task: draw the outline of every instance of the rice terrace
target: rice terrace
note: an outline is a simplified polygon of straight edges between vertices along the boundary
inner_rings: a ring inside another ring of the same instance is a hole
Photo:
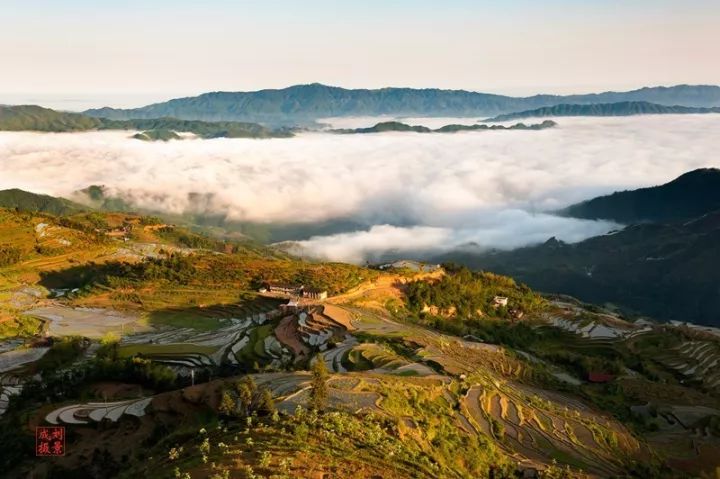
[[[234,448],[207,453],[214,465],[197,461],[191,456],[151,453],[132,470],[179,468],[195,476],[235,467],[240,462],[258,472],[285,466],[291,475],[308,476],[332,466],[311,460],[312,454],[332,455],[325,442],[370,441],[370,436],[345,437],[359,420],[376,429],[376,441],[408,460],[402,463],[354,452],[355,467],[370,474],[379,464],[393,475],[470,477],[519,469],[528,474],[568,474],[574,477],[606,477],[643,467],[700,473],[720,447],[714,419],[720,409],[713,391],[718,341],[711,333],[678,325],[627,322],[615,313],[565,298],[544,298],[507,278],[453,267],[415,268],[411,262],[376,269],[337,264],[305,262],[249,244],[211,243],[191,249],[174,238],[195,235],[176,226],[146,227],[152,220],[131,215],[106,217],[125,226],[123,237],[86,231],[84,213],[65,220],[34,214],[5,212],[4,228],[13,228],[11,247],[23,250],[34,236],[63,235],[77,242],[40,253],[26,249],[21,260],[3,268],[4,296],[15,300],[3,310],[2,381],[2,421],[23,431],[13,452],[22,458],[24,437],[36,424],[62,425],[74,431],[67,454],[54,465],[58,471],[76,469],[89,454],[112,466],[133,453],[131,444],[145,443],[155,450],[190,450],[209,438],[227,444],[229,436],[246,438]],[[319,367],[324,371],[328,417],[322,419],[312,410]],[[111,452],[109,438],[118,432],[128,437],[127,445]],[[213,416],[218,425],[199,435],[189,432]],[[298,440],[318,446],[299,455],[291,451]],[[318,427],[326,421],[342,421],[345,426],[332,432]],[[235,423],[245,409],[251,429]],[[153,445],[158,430],[168,437]],[[81,273],[71,277],[62,271],[68,267]],[[129,251],[154,251],[153,255],[133,254]],[[286,438],[269,442],[274,433]],[[82,259],[72,259],[77,247]]]

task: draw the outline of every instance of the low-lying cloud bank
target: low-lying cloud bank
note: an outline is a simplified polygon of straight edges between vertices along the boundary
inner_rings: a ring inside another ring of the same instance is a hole
[[[619,226],[611,222],[580,220],[544,214],[532,214],[522,210],[503,210],[479,217],[475,224],[460,226],[456,228],[423,226],[403,227],[388,225],[375,225],[367,230],[312,238],[286,245],[286,250],[297,255],[334,261],[347,261],[357,263],[365,261],[379,261],[393,257],[410,257],[425,258],[458,249],[481,251],[492,249],[508,250],[545,241],[552,236],[567,242],[576,242],[591,236],[604,234]]]
[[[720,114],[613,118],[563,118],[556,129],[540,131],[497,131],[434,135],[395,133],[372,135],[336,135],[310,132],[290,139],[262,140],[225,139],[172,141],[167,143],[149,143],[128,139],[128,132],[101,132],[68,134],[0,133],[0,188],[17,188],[64,196],[95,183],[106,185],[109,191],[143,208],[179,213],[190,211],[226,215],[229,220],[280,223],[317,222],[338,218],[351,218],[369,226],[368,230],[307,240],[300,245],[315,256],[357,261],[390,249],[431,251],[472,242],[484,247],[506,248],[539,242],[553,236],[573,242],[611,229],[612,224],[557,218],[540,213],[610,191],[663,183],[693,168],[718,165],[716,155],[720,148]]]

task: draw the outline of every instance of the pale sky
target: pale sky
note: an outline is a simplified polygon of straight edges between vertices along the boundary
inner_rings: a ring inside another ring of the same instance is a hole
[[[289,86],[293,84],[316,82],[347,87],[397,86],[455,88],[518,95],[538,93],[570,93],[678,84],[720,84],[720,1],[716,0],[511,0],[497,1],[475,0],[366,0],[362,1],[282,0],[143,0],[105,1],[87,0],[0,0],[0,101],[12,97],[54,95],[96,96],[105,99],[128,97],[157,100],[218,90],[236,91]]]

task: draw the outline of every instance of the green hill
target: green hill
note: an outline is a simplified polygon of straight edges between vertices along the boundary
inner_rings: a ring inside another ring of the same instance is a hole
[[[181,139],[181,138],[178,134],[171,130],[163,129],[157,129],[155,130],[148,130],[134,135],[133,138],[144,141],[165,141]]]
[[[522,123],[518,123],[510,126],[498,125],[493,125],[489,126],[484,124],[465,125],[455,124],[448,125],[435,129],[419,125],[409,125],[396,121],[382,122],[367,128],[345,129],[330,130],[334,133],[343,134],[363,134],[372,133],[395,132],[437,133],[453,133],[463,131],[504,130],[539,130],[553,127],[557,124],[549,119],[538,124],[526,125]]]
[[[27,131],[60,132],[85,131],[95,129],[101,126],[102,121],[98,119],[89,117],[81,114],[60,112],[37,106],[0,106],[0,130],[7,131]]]
[[[75,132],[97,130],[118,130],[163,131],[162,136],[167,137],[170,132],[186,132],[195,134],[203,139],[220,138],[282,138],[294,136],[291,130],[285,129],[272,129],[258,124],[232,121],[213,122],[178,120],[174,118],[156,118],[146,119],[112,120],[101,118],[95,118],[81,114],[61,112],[37,106],[0,106],[0,131]]]
[[[486,253],[456,252],[435,259],[455,261],[473,268],[493,271],[511,276],[535,289],[547,292],[569,294],[589,302],[601,304],[608,302],[625,308],[629,311],[665,320],[689,321],[720,327],[720,297],[716,289],[720,281],[720,271],[717,266],[720,255],[720,212],[714,212],[682,224],[668,224],[648,223],[633,225],[614,233],[595,237],[573,244],[568,244],[553,238],[546,243],[505,252],[499,251]]]
[[[54,197],[46,195],[32,193],[18,189],[0,190],[0,207],[10,209],[16,209],[21,211],[49,213],[55,215],[70,215],[88,210],[87,208],[77,203],[61,198]]]
[[[697,114],[720,113],[720,107],[705,108],[680,106],[669,106],[640,101],[628,101],[624,102],[599,104],[563,104],[546,107],[501,115],[485,120],[486,122],[501,121],[508,121],[526,118],[581,116],[623,116],[657,114]]]
[[[684,221],[720,209],[720,169],[706,168],[689,172],[664,185],[628,191],[619,192],[585,201],[563,209],[559,213],[566,216],[590,219],[606,219],[626,224],[647,221]]]

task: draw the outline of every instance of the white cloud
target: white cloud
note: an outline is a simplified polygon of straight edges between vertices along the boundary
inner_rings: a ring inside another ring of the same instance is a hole
[[[128,132],[101,132],[68,134],[0,133],[0,188],[18,188],[63,196],[92,184],[106,184],[111,191],[138,204],[177,213],[193,208],[227,214],[230,219],[266,222],[308,222],[339,218],[359,218],[369,225],[414,225],[421,228],[402,231],[372,230],[342,239],[355,244],[357,252],[382,250],[378,239],[386,238],[388,249],[404,241],[415,248],[430,249],[435,244],[474,242],[489,246],[528,244],[554,235],[578,240],[608,226],[547,217],[517,211],[537,212],[556,208],[609,191],[663,183],[693,168],[718,165],[716,155],[720,148],[720,114],[613,118],[561,118],[556,129],[537,131],[497,131],[444,134],[391,133],[375,135],[337,135],[310,132],[291,139],[261,140],[230,139],[173,141],[166,143],[148,143],[129,139]],[[313,239],[314,244],[330,248],[336,238]],[[359,258],[356,252],[347,252],[346,258]]]
[[[357,263],[367,260],[377,260],[389,254],[399,257],[408,256],[426,257],[459,248],[480,251],[492,248],[506,250],[542,242],[553,236],[567,242],[575,242],[591,236],[604,234],[619,226],[611,222],[579,220],[544,214],[533,214],[520,210],[503,210],[480,217],[475,224],[465,224],[456,228],[423,226],[403,227],[387,225],[375,225],[367,230],[312,238],[294,243],[287,250],[298,255],[334,261],[347,261]]]

